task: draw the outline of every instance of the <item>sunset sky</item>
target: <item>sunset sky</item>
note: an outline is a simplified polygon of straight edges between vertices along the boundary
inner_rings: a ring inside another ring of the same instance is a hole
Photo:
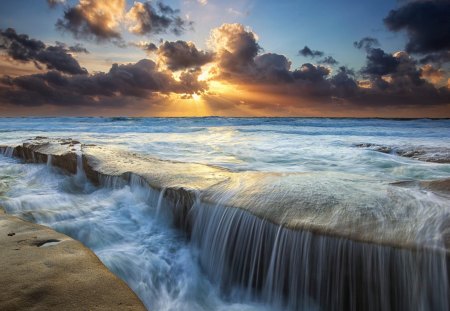
[[[450,117],[450,1],[337,0],[243,0],[239,1],[199,0],[136,1],[114,0],[12,0],[0,2],[0,116],[50,115],[140,116],[299,116],[374,117]]]

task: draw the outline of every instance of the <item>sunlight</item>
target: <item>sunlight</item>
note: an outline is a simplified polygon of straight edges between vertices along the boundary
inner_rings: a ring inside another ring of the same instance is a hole
[[[193,94],[192,95],[192,99],[195,101],[200,101],[201,99],[201,95],[195,93]]]

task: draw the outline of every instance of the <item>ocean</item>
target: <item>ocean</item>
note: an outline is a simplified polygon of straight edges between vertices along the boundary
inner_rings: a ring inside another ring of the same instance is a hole
[[[170,214],[163,211],[169,203],[162,203],[165,190],[151,189],[136,181],[110,186],[96,185],[78,174],[72,175],[48,163],[27,164],[6,154],[0,156],[0,205],[9,213],[50,227],[78,240],[91,249],[110,270],[124,280],[150,310],[327,310],[333,303],[349,310],[358,310],[362,302],[348,303],[345,290],[335,288],[345,284],[334,283],[342,269],[332,272],[333,276],[313,280],[306,272],[326,273],[311,266],[284,268],[294,261],[284,264],[274,260],[283,256],[279,238],[274,238],[273,248],[269,253],[268,271],[286,277],[280,280],[268,277],[261,281],[245,276],[251,266],[244,268],[231,259],[223,260],[230,245],[219,249],[217,244],[230,243],[230,225],[221,231],[215,231],[225,220],[239,217],[240,225],[232,230],[240,231],[242,226],[258,227],[257,218],[269,221],[260,226],[273,226],[274,236],[282,236],[280,228],[294,229],[298,227],[305,231],[301,242],[283,242],[291,246],[318,243],[316,235],[333,236],[344,227],[351,228],[335,240],[320,240],[321,246],[332,245],[314,256],[318,264],[329,265],[334,252],[349,249],[334,247],[350,241],[380,245],[408,246],[430,249],[439,254],[426,262],[429,270],[415,267],[419,259],[404,254],[399,265],[412,262],[414,267],[403,267],[403,276],[412,276],[399,285],[407,287],[405,296],[394,303],[381,288],[391,281],[380,277],[388,274],[379,261],[386,253],[386,249],[374,251],[364,248],[365,260],[379,269],[370,276],[379,295],[366,310],[391,309],[395,306],[405,306],[410,299],[418,310],[447,310],[449,306],[446,251],[447,226],[450,215],[450,200],[448,194],[437,192],[421,186],[423,182],[450,179],[450,120],[442,119],[231,118],[124,118],[56,118],[0,118],[0,146],[16,146],[36,137],[48,139],[70,138],[85,144],[120,150],[165,161],[200,164],[243,177],[235,187],[246,191],[238,201],[235,192],[220,193],[220,198],[210,206],[247,204],[242,215],[240,208],[232,215],[200,210],[189,234],[173,224]],[[274,222],[255,209],[263,207],[277,201],[276,207],[287,221]],[[259,246],[244,242],[245,236],[234,236],[233,245],[250,254]],[[271,176],[263,188],[256,182],[249,183],[247,176]],[[317,293],[318,282],[334,294]],[[289,274],[301,283],[286,286]],[[224,281],[227,273],[243,276]],[[264,189],[265,193],[253,192],[253,187]],[[206,204],[198,197],[195,205]],[[293,257],[306,256],[299,250]],[[296,290],[301,287],[303,292],[297,295]],[[208,228],[207,223],[219,224]]]

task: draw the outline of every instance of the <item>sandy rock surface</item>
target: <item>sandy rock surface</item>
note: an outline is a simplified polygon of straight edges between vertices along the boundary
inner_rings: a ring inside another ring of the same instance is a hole
[[[43,226],[26,222],[16,217],[6,215],[3,211],[0,211],[0,310],[6,311],[13,310],[146,310],[138,298],[128,287],[125,283],[110,272],[91,251],[78,242],[64,235]]]

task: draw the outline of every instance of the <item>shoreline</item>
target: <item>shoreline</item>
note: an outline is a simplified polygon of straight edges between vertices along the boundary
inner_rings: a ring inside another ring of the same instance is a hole
[[[0,310],[14,310],[147,310],[135,293],[120,279],[107,269],[94,253],[86,247],[82,243],[42,225],[29,222],[8,214],[0,206],[0,246],[2,250],[0,254],[0,278],[2,286],[0,293]]]

